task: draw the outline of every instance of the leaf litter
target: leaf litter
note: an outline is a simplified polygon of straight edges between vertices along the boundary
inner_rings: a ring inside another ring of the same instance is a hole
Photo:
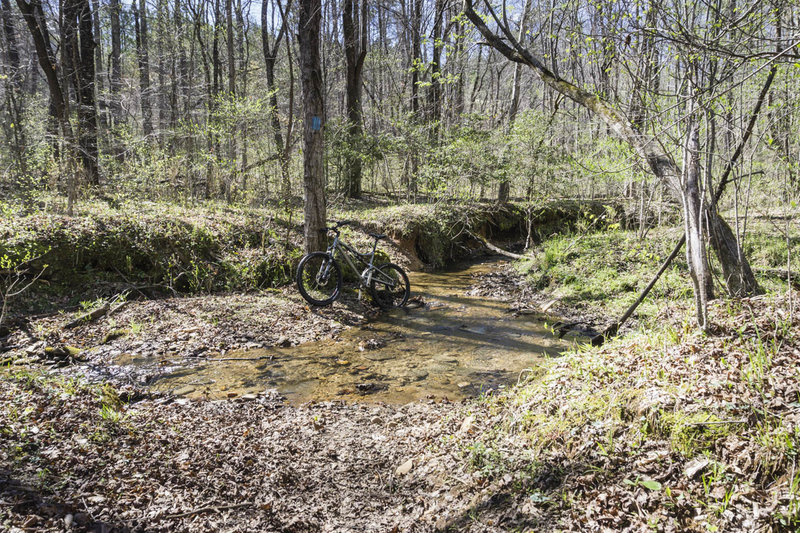
[[[530,380],[512,389],[460,404],[421,402],[404,405],[349,405],[339,401],[287,406],[275,391],[229,401],[191,401],[127,386],[93,385],[41,373],[35,365],[7,369],[1,383],[0,527],[10,530],[61,531],[65,528],[106,531],[537,531],[560,530],[591,531],[793,531],[798,525],[798,475],[795,460],[800,432],[799,321],[782,298],[762,297],[714,304],[711,311],[716,328],[705,336],[673,317],[687,315],[674,307],[664,312],[662,332],[631,334],[604,347],[579,349],[530,374]]]

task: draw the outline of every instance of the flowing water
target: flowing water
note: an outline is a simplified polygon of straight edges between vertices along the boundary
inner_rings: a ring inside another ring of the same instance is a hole
[[[412,296],[421,295],[426,305],[386,312],[367,324],[345,330],[337,338],[291,347],[228,353],[217,360],[201,360],[191,367],[162,366],[150,382],[151,388],[191,397],[223,398],[255,393],[274,388],[293,402],[337,399],[402,403],[430,397],[457,400],[510,384],[546,357],[556,355],[570,345],[551,334],[541,317],[513,316],[503,301],[467,294],[475,275],[492,271],[499,265],[496,259],[462,265],[458,270],[432,273],[410,273]],[[119,362],[135,366],[154,362],[128,360]]]

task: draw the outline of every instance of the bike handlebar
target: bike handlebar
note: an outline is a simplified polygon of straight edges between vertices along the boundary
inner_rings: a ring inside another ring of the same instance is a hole
[[[355,223],[355,221],[351,220],[346,220],[342,221],[336,222],[334,226],[330,227],[326,227],[319,230],[321,232],[333,231],[338,232],[339,228],[343,226],[356,224]]]

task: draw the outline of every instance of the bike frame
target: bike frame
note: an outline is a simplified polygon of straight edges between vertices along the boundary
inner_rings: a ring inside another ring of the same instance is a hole
[[[377,240],[371,253],[362,254],[341,240],[338,231],[335,236],[334,241],[330,247],[328,247],[327,252],[332,259],[336,260],[336,252],[339,251],[339,255],[345,259],[345,261],[356,274],[362,275],[355,263],[363,264],[369,270],[374,269],[374,258],[377,247]],[[365,260],[369,257],[369,261]]]
[[[362,286],[368,286],[375,271],[380,275],[375,278],[377,282],[387,286],[394,287],[395,281],[375,267],[374,263],[374,259],[377,248],[378,240],[376,239],[371,253],[361,253],[351,246],[341,240],[338,230],[336,231],[334,241],[327,249],[328,255],[335,261],[337,251],[354,272],[359,275]],[[355,263],[366,266],[364,270],[360,272]],[[328,272],[320,273],[327,277]],[[369,257],[369,261],[365,260]]]

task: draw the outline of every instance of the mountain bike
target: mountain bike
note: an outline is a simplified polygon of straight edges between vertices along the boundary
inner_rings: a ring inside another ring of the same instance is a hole
[[[387,237],[383,234],[368,233],[375,240],[371,252],[361,253],[341,240],[340,231],[341,226],[352,225],[353,221],[341,221],[330,227],[326,227],[322,231],[334,233],[333,243],[325,251],[312,252],[302,258],[297,268],[296,281],[300,293],[306,301],[315,306],[326,306],[331,304],[340,296],[343,283],[343,278],[339,258],[344,258],[345,262],[360,279],[360,286],[369,290],[375,303],[382,309],[390,309],[404,306],[407,302],[410,294],[410,286],[407,274],[401,267],[392,263],[375,265],[375,255],[379,241]]]

